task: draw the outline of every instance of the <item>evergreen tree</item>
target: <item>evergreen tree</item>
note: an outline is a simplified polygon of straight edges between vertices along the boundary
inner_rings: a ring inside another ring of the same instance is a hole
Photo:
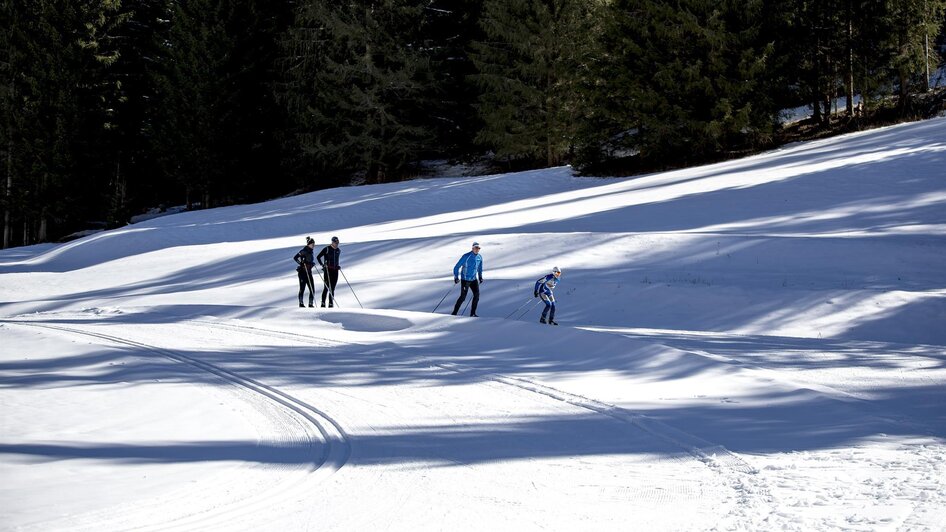
[[[203,207],[264,198],[287,192],[278,144],[281,129],[285,128],[282,107],[276,105],[274,91],[279,34],[288,23],[290,9],[285,3],[260,0],[190,0],[170,3],[170,23],[163,51],[151,77],[155,87],[158,113],[153,117],[149,131],[155,156],[160,164],[159,172],[178,184],[189,207],[198,203]]]
[[[656,164],[694,160],[768,141],[774,132],[776,115],[771,95],[774,77],[771,62],[774,47],[761,32],[764,13],[762,0],[735,1],[684,0],[676,3],[619,0],[610,5],[601,39],[602,59],[598,67],[598,84],[590,98],[601,114],[592,123],[599,136],[590,136],[592,146],[586,160],[591,162],[615,152],[636,152]],[[600,146],[603,153],[594,154],[594,148]]]
[[[437,74],[428,85],[423,96],[427,110],[426,116],[435,141],[426,151],[429,157],[445,157],[464,158],[472,156],[479,151],[475,143],[476,132],[482,127],[475,108],[478,95],[477,87],[468,81],[477,70],[470,56],[472,42],[483,40],[480,26],[481,0],[434,0],[424,9],[428,20],[424,32],[425,47],[430,51],[431,69]]]
[[[19,168],[18,139],[13,131],[21,131],[22,115],[19,103],[17,73],[23,66],[24,47],[22,42],[23,36],[18,12],[14,10],[13,0],[0,0],[0,64],[0,121],[0,154],[3,164],[2,196],[0,202],[3,211],[2,248],[9,248],[13,243],[13,212],[21,209],[22,200],[14,190],[14,170]]]
[[[919,91],[925,92],[929,87],[927,74],[929,61],[936,63],[935,52],[929,48],[929,42],[941,30],[946,9],[946,0],[889,0],[890,44],[893,50],[892,68],[897,82],[900,105],[906,107],[909,103],[910,94]]]
[[[150,141],[154,116],[160,114],[156,104],[156,92],[152,77],[154,65],[159,64],[166,50],[168,25],[171,0],[122,0],[123,24],[115,30],[114,39],[118,57],[106,71],[105,81],[112,89],[101,102],[102,114],[105,125],[102,138],[98,140],[105,148],[106,152],[99,162],[101,175],[107,177],[103,192],[107,202],[104,217],[111,227],[124,225],[134,211],[164,200],[162,189],[164,180],[158,169]]]
[[[42,241],[87,219],[96,206],[94,175],[83,163],[84,144],[100,130],[103,124],[97,119],[95,102],[101,101],[111,89],[103,81],[103,70],[117,58],[107,34],[120,23],[118,0],[100,0],[77,3],[63,0],[38,0],[30,3],[8,2],[3,4],[4,31],[2,39],[5,46],[3,105],[7,171],[4,199],[6,208],[4,233],[6,246],[16,241],[25,244]],[[22,231],[17,238],[12,231],[13,225],[21,225]]]
[[[173,178],[182,187],[188,208],[198,205],[208,208],[212,203],[212,196],[225,185],[225,162],[221,158],[230,133],[226,123],[229,116],[237,111],[233,101],[232,74],[225,69],[226,60],[233,48],[233,38],[226,31],[225,23],[228,13],[228,2],[224,0],[191,0],[171,4],[170,27],[164,56],[155,74],[158,105],[161,110],[154,120],[154,144],[163,174]]]
[[[496,156],[502,160],[519,160],[551,166],[562,163],[574,147],[578,116],[579,81],[590,50],[591,3],[580,0],[487,0],[484,4],[481,25],[485,34],[483,40],[474,44],[472,56],[478,71],[472,78],[481,90],[477,109],[484,126],[476,137],[479,142],[495,150]]]
[[[361,172],[368,181],[381,181],[402,174],[434,141],[426,104],[436,82],[431,65],[431,53],[424,38],[431,14],[424,0],[363,0],[340,3],[323,0],[305,0],[298,8],[294,25],[285,42],[285,63],[286,81],[282,89],[282,97],[294,121],[293,137],[306,187],[332,183],[331,178],[348,172]]]

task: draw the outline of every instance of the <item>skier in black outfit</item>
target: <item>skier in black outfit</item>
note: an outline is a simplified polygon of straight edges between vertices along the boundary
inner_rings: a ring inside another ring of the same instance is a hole
[[[297,269],[300,285],[298,297],[299,307],[304,307],[303,300],[304,293],[307,286],[309,290],[309,307],[314,307],[314,280],[312,274],[312,268],[315,262],[314,257],[314,252],[315,240],[308,236],[306,239],[307,244],[292,258],[298,265]]]
[[[330,244],[320,251],[316,258],[319,264],[324,270],[324,286],[321,301],[321,307],[326,307],[326,296],[329,296],[328,308],[334,307],[334,294],[340,268],[339,261],[340,256],[339,239],[335,236],[333,236]]]

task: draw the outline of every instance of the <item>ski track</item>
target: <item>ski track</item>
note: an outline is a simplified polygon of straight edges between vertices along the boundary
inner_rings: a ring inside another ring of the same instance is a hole
[[[817,511],[831,495],[821,486],[808,493],[798,489],[796,472],[769,465],[766,457],[756,457],[761,465],[756,467],[744,457],[718,445],[637,412],[549,386],[529,379],[488,372],[463,364],[439,362],[429,356],[411,356],[407,361],[413,365],[449,374],[458,374],[483,383],[565,404],[628,424],[663,442],[683,450],[718,476],[731,495],[728,513],[716,516],[716,524],[708,529],[748,529],[818,527],[860,529],[871,522],[844,522],[842,517],[819,515],[798,522],[798,513],[776,510],[775,500],[792,500],[798,508],[810,505]],[[126,338],[44,323],[12,322],[88,336],[125,346],[150,351],[207,372],[305,417],[328,445],[323,455],[314,461],[313,472],[327,476],[342,468],[352,454],[352,441],[341,425],[319,409],[271,386],[188,356]],[[304,481],[257,496],[236,511],[232,507],[239,501],[157,526],[216,528],[277,502]],[[309,346],[331,347],[340,343],[327,337],[248,325],[244,323],[205,318],[188,320],[176,324],[201,330],[214,329],[299,342]],[[681,348],[687,352],[757,373],[764,378],[810,389],[838,400],[866,405],[869,400],[843,390],[787,377],[755,363],[705,351]],[[702,498],[694,486],[669,479],[668,484],[658,489],[601,486],[590,488],[601,501],[627,499],[665,501],[678,497]],[[934,495],[916,503],[896,528],[903,531],[923,529],[932,523],[943,525],[941,498]],[[908,463],[900,476],[920,474],[918,467],[929,467],[933,477],[946,466],[935,450],[924,448],[912,452],[921,463]],[[814,468],[844,457],[844,449],[806,454],[803,458]],[[873,487],[891,499],[908,486],[893,483],[888,480],[886,484]],[[386,502],[399,508],[411,502],[409,495],[398,491]],[[864,465],[888,471],[892,466],[879,461]],[[104,519],[106,524],[131,525],[116,520],[121,514]],[[874,417],[893,422],[905,421],[878,416]],[[383,522],[374,520],[364,524],[378,526]],[[927,477],[928,484],[936,486],[936,479]],[[127,511],[139,513],[140,506]],[[156,502],[155,515],[161,510]]]
[[[610,404],[560,390],[528,379],[484,372],[478,369],[454,363],[440,363],[424,357],[415,357],[412,362],[417,365],[436,368],[451,373],[472,376],[481,381],[496,383],[602,415],[632,425],[659,440],[681,449],[722,477],[726,485],[738,495],[734,509],[730,515],[720,516],[720,522],[726,522],[728,527],[735,526],[740,528],[755,529],[772,524],[775,515],[769,488],[759,470],[750,464],[746,460],[722,446],[705,440],[642,414]],[[301,340],[309,344],[314,340],[331,344],[336,342],[325,337],[205,320],[194,320],[194,322],[234,331],[250,331],[254,334],[287,339]]]
[[[277,485],[204,511],[167,520],[167,507],[175,502],[176,497],[166,501],[166,496],[151,502],[128,504],[70,517],[69,529],[100,529],[104,528],[154,530],[171,528],[200,529],[216,528],[225,529],[260,510],[269,508],[286,499],[289,493],[302,491],[336,473],[346,464],[351,454],[351,441],[344,428],[331,417],[320,409],[278,389],[237,373],[177,352],[129,339],[72,327],[20,320],[2,320],[8,323],[84,336],[139,350],[145,350],[214,375],[226,383],[248,392],[252,395],[304,419],[310,428],[302,427],[301,443],[311,448],[320,450],[319,454],[307,468],[289,482],[281,482]],[[150,524],[142,524],[141,516],[145,507],[150,507],[145,514],[151,517]],[[300,432],[298,427],[288,426],[288,431]],[[45,528],[49,523],[42,523],[38,527]]]
[[[875,469],[889,473],[899,483],[887,478],[880,480],[867,479],[859,482],[879,500],[915,500],[909,513],[896,529],[903,532],[924,531],[946,531],[946,495],[941,490],[942,478],[946,478],[946,462],[936,445],[903,445],[899,450],[911,458],[912,462],[898,458],[865,461],[861,466],[864,470]],[[910,428],[918,433],[933,434],[928,426],[903,417],[901,413],[873,404],[870,397],[807,379],[787,376],[782,372],[764,366],[752,360],[744,360],[739,357],[697,349],[674,340],[613,330],[588,327],[589,331],[621,335],[632,339],[658,342],[665,346],[754,373],[768,380],[812,391],[838,401],[856,405],[867,411],[861,415],[888,423]],[[792,501],[795,507],[827,505],[826,493],[829,489],[811,486],[797,494],[799,479],[793,474],[802,468],[796,465],[793,471],[782,471],[777,467],[763,466],[765,474],[771,478],[769,483],[784,492],[778,499]],[[799,463],[808,462],[811,468],[823,468],[834,462],[852,458],[862,452],[856,448],[829,450],[821,453],[801,452]],[[860,521],[842,516],[825,516],[802,525],[817,528],[831,527],[859,529],[880,524],[866,520]],[[783,510],[775,515],[791,520],[792,516]],[[912,474],[915,478],[908,480],[901,480]],[[925,381],[933,382],[932,377],[924,377]],[[740,337],[728,333],[726,337]],[[923,492],[918,498],[915,492]]]

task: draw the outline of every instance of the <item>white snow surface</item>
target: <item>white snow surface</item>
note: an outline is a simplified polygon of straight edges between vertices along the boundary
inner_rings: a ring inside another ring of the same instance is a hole
[[[171,215],[70,242],[0,251],[0,530],[946,530],[946,118],[794,145],[738,161],[628,178],[578,178],[567,168],[470,178],[444,178],[326,190],[264,203]],[[343,268],[337,308],[298,308],[294,256],[311,234],[321,247],[339,235]],[[482,244],[484,280],[477,318],[450,316],[457,293],[451,269],[475,239]],[[531,286],[555,265],[565,271],[556,292],[559,327],[539,324]]]

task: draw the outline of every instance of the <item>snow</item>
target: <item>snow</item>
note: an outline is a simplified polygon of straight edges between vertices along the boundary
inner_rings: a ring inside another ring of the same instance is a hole
[[[7,530],[223,529],[830,530],[946,530],[946,118],[794,145],[738,161],[630,178],[578,178],[567,168],[488,176],[432,179],[327,190],[263,203],[164,216],[71,242],[0,251],[0,528]],[[311,234],[321,246],[337,234],[343,251],[338,309],[297,308],[293,256]],[[477,319],[449,316],[457,293],[451,268],[475,239],[482,244],[485,281]],[[531,284],[554,265],[565,271],[556,292],[559,327],[540,326]]]

